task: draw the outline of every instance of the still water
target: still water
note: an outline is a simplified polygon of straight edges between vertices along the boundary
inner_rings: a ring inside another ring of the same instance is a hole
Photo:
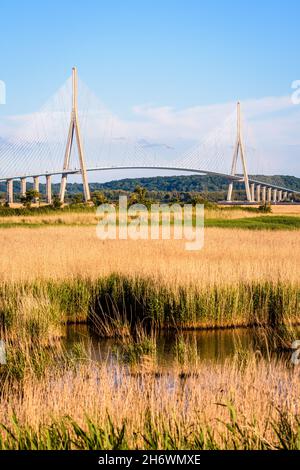
[[[191,356],[196,357],[201,361],[213,361],[222,362],[233,357],[237,353],[253,352],[257,351],[261,354],[266,355],[270,354],[265,335],[259,328],[238,328],[233,329],[186,331],[178,333],[174,331],[166,331],[159,334],[156,338],[156,350],[155,354],[157,364],[163,367],[170,365],[178,359],[178,341],[184,344],[184,353],[187,357]],[[120,345],[120,341],[113,339],[107,339],[99,338],[87,325],[69,325],[67,331],[67,335],[64,341],[66,348],[70,350],[77,342],[82,344],[86,353],[90,359],[102,362],[110,362],[116,360],[118,349]],[[276,355],[287,360],[293,352],[289,350],[277,352]],[[295,339],[300,338],[299,333],[299,329],[295,330]]]

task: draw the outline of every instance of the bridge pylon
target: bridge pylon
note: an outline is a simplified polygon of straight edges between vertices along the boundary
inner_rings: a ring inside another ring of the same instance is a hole
[[[244,144],[243,143],[241,124],[241,120],[240,101],[237,104],[237,138],[234,150],[232,162],[231,173],[232,177],[236,175],[237,163],[239,155],[240,155],[242,163],[243,171],[243,179],[245,186],[246,193],[247,199],[251,203],[252,199],[249,183]],[[233,181],[229,184],[227,196],[227,201],[231,201],[232,199]]]
[[[73,66],[72,73],[72,106],[71,117],[66,148],[65,152],[63,170],[68,170],[70,162],[70,157],[75,134],[79,157],[79,160],[83,184],[84,196],[85,203],[90,200],[90,193],[87,176],[86,166],[82,142],[80,130],[78,113],[77,96],[77,69]],[[62,173],[61,183],[60,188],[60,200],[63,204],[64,201],[66,188],[67,178],[67,173]]]

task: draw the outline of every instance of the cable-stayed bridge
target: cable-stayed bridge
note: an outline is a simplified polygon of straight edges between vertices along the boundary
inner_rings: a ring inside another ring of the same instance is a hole
[[[130,128],[122,121],[109,113],[103,105],[77,77],[77,70],[73,67],[72,76],[44,106],[40,111],[29,116],[20,117],[13,131],[0,140],[0,181],[6,183],[7,203],[12,204],[14,199],[13,181],[20,180],[20,194],[25,196],[27,180],[33,179],[34,189],[39,192],[40,178],[46,178],[46,198],[48,203],[52,203],[52,177],[61,177],[60,200],[64,202],[67,178],[72,175],[80,175],[83,183],[85,201],[91,200],[88,179],[89,172],[136,169],[168,170],[224,177],[228,179],[228,191],[227,200],[231,201],[234,182],[243,182],[248,202],[278,202],[290,199],[296,192],[288,188],[255,180],[248,173],[245,145],[242,130],[242,124],[239,102],[236,113],[231,114],[220,127],[215,129],[191,149],[186,150],[176,157],[166,158],[171,152],[167,145],[160,145],[132,135]]]

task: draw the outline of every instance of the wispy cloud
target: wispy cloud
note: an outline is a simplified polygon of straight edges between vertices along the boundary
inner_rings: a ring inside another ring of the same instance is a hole
[[[145,139],[139,139],[137,142],[144,148],[152,149],[155,148],[165,149],[172,150],[174,149],[174,147],[164,143],[152,142],[148,141]]]

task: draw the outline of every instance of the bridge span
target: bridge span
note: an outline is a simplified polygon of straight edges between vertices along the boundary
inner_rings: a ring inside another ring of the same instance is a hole
[[[33,187],[39,194],[40,178],[45,178],[46,186],[46,203],[52,204],[52,176],[59,176],[66,177],[70,175],[81,175],[82,170],[75,168],[55,171],[50,173],[46,172],[44,173],[12,176],[7,178],[0,178],[0,182],[6,182],[6,187],[7,203],[11,205],[14,201],[13,181],[20,181],[20,196],[25,196],[27,188],[27,179],[33,179]],[[288,188],[256,180],[250,177],[248,179],[250,185],[251,203],[273,203],[291,200],[294,194],[300,195],[300,191],[292,191]],[[86,168],[86,172],[92,172],[135,169],[148,170],[162,170],[186,172],[200,175],[217,176],[225,178],[230,182],[244,182],[244,175],[232,175],[204,170],[191,168],[184,168],[172,166],[163,166],[153,165],[145,166],[113,165],[111,166],[103,166]]]

